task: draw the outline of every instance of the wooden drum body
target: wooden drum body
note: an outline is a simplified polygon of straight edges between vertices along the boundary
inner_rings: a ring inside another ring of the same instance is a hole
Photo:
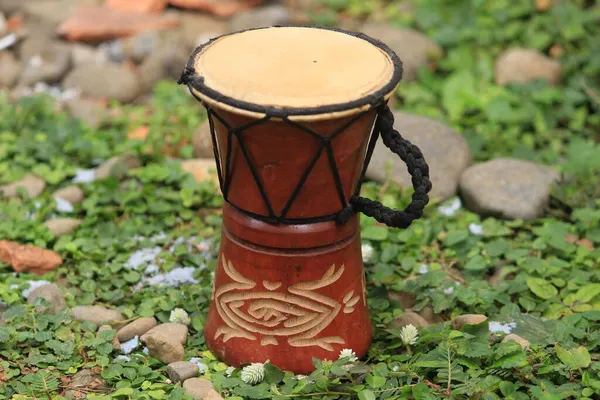
[[[366,353],[373,335],[368,312],[358,217],[358,193],[378,132],[379,112],[401,80],[400,60],[384,45],[365,36],[329,29],[293,27],[274,27],[241,32],[220,37],[197,49],[190,59],[181,80],[208,110],[220,184],[226,203],[223,209],[223,232],[209,313],[204,331],[208,347],[226,363],[236,366],[248,362],[271,362],[281,368],[306,374],[314,369],[312,358],[336,360],[342,349],[352,349],[360,358]]]

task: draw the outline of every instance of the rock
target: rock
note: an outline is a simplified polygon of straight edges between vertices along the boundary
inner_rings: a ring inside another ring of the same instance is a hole
[[[123,39],[119,39],[110,43],[107,47],[107,53],[110,60],[117,63],[120,63],[126,60],[131,60],[136,63],[140,63],[158,48],[160,41],[160,37],[159,32],[151,31],[149,32],[144,32],[128,38]]]
[[[165,35],[161,38],[161,42],[158,46],[147,58],[140,66],[140,77],[143,90],[149,92],[156,82],[163,79],[174,80],[178,79],[189,58],[189,54],[185,49],[183,42],[183,36],[180,32],[179,34]]]
[[[67,201],[72,204],[80,204],[84,199],[84,192],[79,186],[73,185],[60,189],[53,193],[53,198],[60,198]]]
[[[206,379],[198,378],[192,378],[187,380],[183,382],[183,387],[185,394],[192,396],[196,400],[222,400],[222,398],[214,389],[212,382]]]
[[[453,319],[451,324],[453,329],[460,330],[463,326],[468,325],[477,325],[486,321],[487,321],[487,317],[485,315],[475,314],[467,314],[461,315]]]
[[[167,367],[167,373],[170,380],[174,383],[182,382],[199,374],[199,368],[197,364],[191,362],[183,361],[179,361],[169,364]]]
[[[45,0],[43,1],[26,1],[27,4],[24,7],[24,12],[27,19],[50,26],[54,29],[65,20],[68,16],[77,11],[80,6],[90,6],[101,3],[103,0]]]
[[[201,182],[211,180],[219,187],[218,178],[216,171],[216,163],[214,159],[191,159],[189,160],[185,160],[181,162],[181,166],[182,170],[191,174],[192,174],[196,182]]]
[[[28,304],[34,304],[35,300],[40,297],[46,299],[50,304],[49,311],[51,314],[55,314],[67,307],[66,301],[64,296],[60,289],[54,284],[45,284],[31,291],[27,297]],[[43,312],[47,307],[41,307],[40,311]]]
[[[21,180],[14,182],[10,184],[0,186],[0,195],[7,198],[17,197],[18,195],[19,188],[24,189],[27,194],[29,198],[36,198],[42,193],[46,186],[45,181],[41,178],[35,175],[31,174],[26,174]]]
[[[146,31],[175,29],[178,25],[178,21],[172,18],[160,15],[152,15],[140,13],[117,10],[105,7],[89,6],[85,6],[79,8],[64,22],[57,28],[57,34],[73,41],[99,42],[134,35]]]
[[[128,170],[137,168],[141,166],[141,162],[135,157],[130,155],[122,155],[113,157],[103,163],[96,169],[95,174],[95,179],[103,179],[112,176],[119,178],[119,179],[126,175]]]
[[[44,224],[56,237],[60,236],[70,234],[80,225],[84,222],[80,219],[70,218],[55,218],[45,222]]]
[[[71,45],[72,53],[72,61],[74,66],[84,65],[91,64],[98,64],[103,65],[109,62],[109,58],[107,52],[101,48],[79,43],[74,43]]]
[[[62,258],[55,252],[30,245],[21,245],[16,242],[0,240],[0,260],[11,265],[15,272],[30,272],[38,275],[42,275],[50,271],[54,270],[57,266],[62,265]]]
[[[75,306],[71,311],[75,320],[82,322],[88,321],[98,325],[102,325],[125,320],[125,317],[119,312],[115,310],[110,310],[101,306]]]
[[[561,64],[538,51],[533,49],[514,48],[507,50],[501,54],[496,63],[495,70],[495,80],[498,85],[503,85],[509,83],[526,83],[530,81],[541,79],[547,80],[551,84],[555,84],[560,81],[562,70]]]
[[[65,103],[67,110],[72,117],[85,121],[90,127],[96,128],[100,126],[106,114],[106,102],[99,100],[80,98],[76,98]]]
[[[110,64],[104,65],[88,64],[77,66],[68,74],[63,83],[63,87],[67,89],[71,88],[80,90],[82,95],[97,99],[113,99],[123,103],[127,103],[132,101],[141,94],[141,88],[136,74],[124,66]]]
[[[461,174],[472,163],[472,154],[466,141],[462,135],[444,124],[435,120],[420,116],[398,112],[394,112],[395,122],[394,126],[404,138],[420,148],[429,166],[432,189],[429,194],[430,198],[448,199],[456,194]],[[411,179],[406,166],[399,157],[388,149],[381,140],[378,140],[366,176],[378,182],[384,182],[386,178],[387,165],[391,162],[390,178],[403,188],[412,188]]]
[[[419,313],[419,315],[423,317],[429,324],[439,324],[444,322],[444,318],[440,315],[435,313],[432,306],[425,306]]]
[[[0,13],[0,36],[3,36],[8,30],[8,24],[6,19],[3,13],[1,11]]]
[[[403,64],[403,82],[409,82],[417,79],[417,72],[420,67],[426,66],[430,59],[439,58],[442,54],[442,49],[432,40],[420,32],[409,29],[402,29],[391,26],[385,24],[372,22],[363,26],[362,32],[385,43],[398,55]]]
[[[10,15],[18,12],[21,11],[25,3],[23,0],[3,0],[1,1],[0,2],[0,12],[2,12],[6,14],[6,15]]]
[[[389,328],[401,328],[410,324],[418,328],[426,328],[429,324],[425,319],[418,314],[413,312],[407,312],[394,318],[394,320],[390,323]]]
[[[141,336],[146,333],[157,325],[156,319],[152,317],[142,317],[130,323],[123,327],[117,332],[117,336],[120,342],[124,342],[134,338],[136,336]]]
[[[55,83],[61,80],[71,67],[71,50],[69,47],[59,43],[37,37],[33,37],[23,43],[20,53],[25,63],[25,68],[21,76],[19,83],[20,86],[30,86],[38,82]]]
[[[274,4],[272,5],[258,8],[239,13],[232,17],[230,21],[230,31],[234,32],[261,27],[270,27],[276,25],[285,25],[290,23],[291,16],[289,11],[285,6],[278,4]]]
[[[65,398],[77,400],[83,400],[87,398],[87,393],[94,392],[101,392],[110,388],[109,387],[104,379],[100,376],[88,369],[84,369],[73,375],[71,382],[68,384],[67,389],[64,393]]]
[[[145,343],[151,336],[158,335],[162,335],[167,337],[183,345],[187,343],[188,330],[187,326],[182,324],[176,323],[165,323],[156,326],[140,337],[141,341]]]
[[[104,4],[110,8],[125,11],[143,13],[159,13],[164,10],[167,4],[167,0],[109,0]]]
[[[5,88],[11,89],[17,82],[21,73],[22,69],[21,63],[17,60],[13,54],[7,51],[0,51],[0,89]]]
[[[410,309],[416,304],[416,297],[412,293],[404,292],[405,291],[395,292],[395,291],[388,294],[389,299],[396,301],[400,304],[400,308],[405,309],[403,310]]]
[[[195,156],[201,158],[209,158],[214,157],[213,147],[209,121],[207,119],[195,132],[192,138],[193,151]]]
[[[164,334],[153,334],[146,337],[145,342],[151,356],[167,364],[185,360],[184,359],[184,349],[182,344],[175,338],[167,336]]]
[[[230,17],[239,12],[261,4],[264,0],[170,0],[169,3],[175,6],[188,9],[192,9],[200,11],[207,12],[220,17]]]
[[[462,174],[460,181],[460,191],[465,203],[466,207],[477,213],[486,216],[490,215],[504,218],[530,220],[542,216],[549,199],[552,185],[560,179],[560,174],[549,167],[523,160],[500,158],[472,166]]]
[[[524,349],[528,349],[530,346],[530,342],[516,334],[509,334],[503,338],[502,342],[515,342],[519,344]]]
[[[112,330],[113,328],[109,325],[101,325],[98,330],[98,332],[106,331],[108,330]]]
[[[228,32],[228,23],[224,20],[215,18],[209,15],[193,12],[183,12],[180,18],[184,43],[187,50],[191,50],[213,38],[224,34]]]

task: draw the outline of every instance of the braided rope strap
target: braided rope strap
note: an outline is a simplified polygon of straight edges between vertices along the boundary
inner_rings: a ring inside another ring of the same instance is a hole
[[[347,222],[353,214],[360,212],[390,227],[399,228],[408,228],[414,220],[418,219],[423,215],[423,211],[429,200],[428,193],[432,187],[429,177],[429,168],[420,149],[401,136],[398,131],[394,129],[394,115],[387,105],[379,107],[375,129],[380,133],[384,144],[406,164],[414,189],[411,202],[405,210],[395,210],[385,206],[377,201],[355,195],[350,200],[349,206],[337,215],[337,222],[343,224]]]

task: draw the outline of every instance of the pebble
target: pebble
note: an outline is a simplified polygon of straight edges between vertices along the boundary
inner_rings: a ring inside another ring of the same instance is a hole
[[[396,316],[389,326],[391,328],[401,328],[406,326],[410,324],[418,328],[426,328],[429,324],[425,319],[418,314],[413,312],[406,312],[406,313]]]
[[[143,32],[130,38],[119,39],[109,43],[106,47],[106,51],[108,56],[111,61],[118,63],[124,62],[126,60],[131,60],[137,64],[141,63],[145,59],[156,50],[159,44],[160,40],[159,32],[151,31],[147,32]]]
[[[440,315],[435,313],[432,306],[426,306],[418,313],[430,324],[439,324],[444,322],[444,318]]]
[[[402,62],[403,66],[403,82],[409,82],[417,79],[417,72],[419,68],[426,66],[430,58],[437,58],[441,56],[443,50],[436,43],[425,35],[417,31],[409,29],[402,29],[380,23],[372,22],[364,25],[361,31],[370,36],[383,42],[387,45],[398,55]]]
[[[180,18],[184,44],[189,52],[211,38],[223,35],[228,32],[228,24],[225,20],[213,17],[209,15],[195,12],[183,12]]]
[[[109,387],[106,382],[101,376],[94,373],[88,369],[84,369],[73,375],[72,379],[68,386],[68,390],[64,391],[64,397],[69,399],[82,400],[87,398],[87,393],[89,393],[89,388],[93,387],[95,391],[102,391],[108,389]]]
[[[108,58],[108,54],[100,47],[96,47],[89,45],[78,43],[71,44],[72,54],[72,61],[75,66],[91,64],[97,64],[101,65],[105,64],[109,62]]]
[[[504,85],[510,83],[525,83],[540,79],[546,80],[551,84],[555,84],[560,81],[562,72],[562,67],[560,63],[533,49],[515,48],[507,50],[501,54],[496,63],[495,70],[495,80],[498,85]]]
[[[125,317],[119,312],[115,310],[111,310],[101,306],[76,306],[71,309],[71,311],[75,320],[82,322],[88,321],[98,325],[102,325],[125,320]]]
[[[159,325],[158,325],[151,329],[143,335],[141,337],[142,342],[146,342],[151,336],[158,335],[163,335],[183,345],[185,345],[187,341],[188,333],[188,327],[185,325],[177,323],[164,323]]]
[[[214,157],[214,153],[213,149],[212,138],[210,130],[210,124],[208,118],[195,132],[192,137],[192,144],[195,157],[202,158],[209,158]]]
[[[72,204],[78,204],[82,202],[84,198],[83,190],[79,186],[74,185],[68,186],[58,190],[51,195],[55,198],[57,197],[61,199],[65,200]]]
[[[0,194],[5,197],[10,198],[18,196],[18,188],[23,188],[27,194],[29,198],[36,198],[42,193],[45,188],[46,184],[42,178],[32,174],[26,174],[21,180],[14,182],[10,184],[0,186]]]
[[[477,325],[486,321],[487,321],[487,317],[485,315],[475,314],[466,314],[464,315],[460,315],[453,319],[451,324],[453,329],[459,330],[466,325]]]
[[[167,367],[167,373],[170,380],[174,383],[182,382],[199,374],[199,368],[197,364],[191,362],[185,361],[179,361],[169,364]]]
[[[42,275],[55,269],[64,262],[58,253],[30,245],[22,245],[16,242],[0,240],[0,261],[10,264],[15,272],[30,272],[38,275]]]
[[[442,201],[454,196],[457,192],[461,174],[471,165],[473,157],[467,142],[461,134],[441,122],[426,117],[398,112],[394,112],[395,122],[394,126],[404,138],[420,148],[429,166],[432,189],[429,195],[431,199],[436,198]],[[366,176],[382,184],[386,179],[387,165],[391,162],[390,178],[402,188],[412,187],[411,178],[403,161],[386,147],[381,140],[378,140]]]
[[[181,166],[182,170],[191,174],[194,178],[196,182],[201,182],[211,180],[219,187],[218,176],[216,172],[216,163],[213,157],[209,159],[195,159],[185,160],[181,162]]]
[[[141,336],[146,333],[157,325],[157,320],[153,317],[142,317],[128,324],[120,329],[117,333],[118,340],[121,342],[127,341],[137,336]]]
[[[37,38],[33,38],[24,44],[21,51],[22,57],[26,64],[19,81],[19,86],[30,86],[38,82],[53,83],[57,83],[63,78],[70,68],[72,64],[71,59],[71,49],[67,46],[48,41],[39,41],[45,45],[41,48],[26,49],[26,45]],[[32,47],[38,47],[37,44]]]
[[[528,349],[530,346],[530,342],[527,340],[516,334],[510,333],[503,338],[502,342],[515,342],[519,344],[524,349]]]
[[[104,65],[92,64],[82,64],[75,67],[66,77],[63,82],[64,89],[78,89],[82,96],[98,99],[111,99],[123,103],[131,102],[141,94],[141,86],[137,75],[129,69],[121,65],[108,64]]]
[[[161,37],[160,41],[144,61],[141,65],[139,71],[141,79],[141,84],[144,91],[150,91],[156,82],[163,79],[172,80],[177,80],[189,57],[189,53],[185,48],[183,35],[179,32],[174,34],[166,34]]]
[[[152,14],[159,13],[164,10],[167,5],[168,1],[166,0],[109,0],[104,4],[110,8],[127,11]]]
[[[71,234],[77,227],[83,223],[83,220],[79,219],[71,218],[55,218],[45,222],[44,224],[55,236],[59,236]]]
[[[219,17],[224,17],[222,18],[230,17],[239,12],[258,5],[264,1],[262,0],[229,0],[225,1],[205,0],[170,0],[170,4],[177,7],[196,10],[210,13]]]
[[[405,310],[414,307],[416,303],[416,296],[411,293],[402,291],[398,292],[394,291],[388,294],[389,299],[395,301],[399,303],[400,308]]]
[[[135,157],[130,155],[122,155],[113,157],[101,164],[95,171],[94,179],[103,179],[112,176],[119,178],[119,179],[125,176],[128,170],[137,168],[141,166],[141,162]]]
[[[185,394],[192,396],[196,400],[221,400],[222,398],[219,393],[215,391],[212,382],[206,379],[200,378],[192,378],[187,380],[183,382],[183,387]]]
[[[3,71],[0,74],[0,88],[12,88],[17,82],[22,71],[22,65],[12,53],[7,51],[0,51],[0,71]]]
[[[275,4],[267,6],[253,9],[237,14],[230,19],[230,31],[235,32],[253,28],[266,27],[270,27],[276,25],[285,25],[290,23],[291,15],[287,7],[280,4]]]
[[[45,299],[50,303],[49,310],[50,314],[55,314],[67,307],[66,301],[64,296],[61,290],[54,284],[45,284],[33,290],[28,294],[27,299],[28,304],[34,304],[35,300],[40,297]],[[41,312],[45,311],[47,307],[43,306],[38,310]]]
[[[148,332],[145,336],[145,340],[142,339],[147,346],[150,355],[155,358],[161,360],[163,363],[168,364],[175,362],[184,360],[184,350],[183,346],[176,338],[161,334],[156,333],[149,335]]]
[[[504,158],[499,158],[472,166],[463,173],[460,179],[460,191],[467,208],[483,216],[493,216],[511,219],[531,220],[542,216],[546,208],[551,192],[552,185],[558,182],[560,174],[551,168],[546,166],[523,160]]]

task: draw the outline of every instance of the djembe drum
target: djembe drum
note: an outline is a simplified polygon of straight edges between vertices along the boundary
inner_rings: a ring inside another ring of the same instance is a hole
[[[373,334],[367,307],[365,277],[362,262],[358,212],[362,212],[389,226],[403,228],[422,215],[431,188],[427,165],[418,149],[393,130],[393,116],[386,104],[401,80],[402,69],[400,60],[385,44],[364,35],[331,29],[308,27],[270,27],[243,31],[219,37],[196,49],[179,79],[207,109],[221,190],[224,197],[222,237],[210,308],[205,327],[205,337],[210,350],[228,364],[237,366],[245,362],[270,362],[282,368],[305,374],[313,370],[312,357],[335,360],[343,348],[353,349],[360,358],[367,352]],[[378,136],[407,164],[415,191],[410,205],[403,211],[392,210],[377,202],[359,196],[360,187]]]

